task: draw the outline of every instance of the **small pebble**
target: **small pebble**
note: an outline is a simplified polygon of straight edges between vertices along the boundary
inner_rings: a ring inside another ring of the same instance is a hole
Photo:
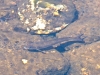
[[[27,64],[28,62],[28,60],[26,59],[22,59],[23,64]]]

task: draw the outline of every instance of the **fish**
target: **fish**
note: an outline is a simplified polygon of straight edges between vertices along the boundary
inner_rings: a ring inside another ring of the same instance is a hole
[[[24,47],[25,50],[27,50],[35,52],[41,52],[52,49],[53,48],[55,48],[65,43],[69,43],[70,42],[74,43],[81,42],[79,43],[84,43],[84,41],[81,37],[81,34],[80,36],[74,37],[68,37],[58,38],[50,40],[46,40],[39,42],[27,42],[27,45],[25,46]]]

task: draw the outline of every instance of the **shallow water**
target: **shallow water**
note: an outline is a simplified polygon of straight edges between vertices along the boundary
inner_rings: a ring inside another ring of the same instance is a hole
[[[72,37],[76,36],[80,34],[83,34],[82,38],[84,38],[84,40],[86,43],[86,45],[81,44],[77,43],[72,44],[69,46],[69,51],[64,52],[63,54],[64,56],[62,57],[60,53],[54,49],[50,49],[47,54],[44,54],[40,52],[31,52],[23,49],[23,47],[28,41],[35,42],[40,42],[44,40],[51,40],[55,38],[51,36],[51,35],[47,37],[44,38],[39,35],[35,35],[26,32],[26,27],[20,22],[19,18],[15,16],[14,18],[12,14],[11,14],[7,17],[4,17],[4,16],[6,13],[6,11],[3,15],[3,16],[5,19],[6,20],[2,20],[2,18],[0,18],[0,61],[0,68],[1,74],[6,75],[15,75],[13,74],[20,75],[33,75],[50,74],[55,73],[62,74],[67,72],[69,68],[69,67],[71,63],[70,73],[76,75],[89,73],[90,75],[94,75],[94,74],[98,75],[100,74],[99,67],[98,67],[100,62],[98,61],[100,57],[100,52],[99,48],[100,42],[99,43],[100,37],[100,19],[99,15],[100,11],[98,6],[100,5],[99,0],[98,1],[92,0],[93,1],[87,0],[83,0],[85,1],[79,0],[72,0],[75,5],[78,12],[78,19],[74,21],[68,27],[61,31],[56,34],[56,37],[60,38],[73,36]],[[11,1],[5,0],[5,3],[3,4],[4,1],[2,0],[0,2],[1,3],[0,6],[6,8],[4,4],[9,5],[9,2],[13,2]],[[29,61],[25,64],[23,64],[22,59],[25,59]],[[11,9],[7,10],[10,13],[12,12],[8,10],[14,10],[16,10],[12,7]],[[15,3],[22,1],[20,0],[16,0]],[[59,48],[60,50],[62,49],[64,45],[63,45]],[[65,44],[65,50],[67,50],[67,46]],[[1,11],[0,12],[0,17],[2,16]],[[66,68],[64,68],[64,65],[67,65]],[[48,73],[48,71],[50,71],[53,73]],[[57,69],[53,68],[56,67]],[[70,63],[68,61],[69,59]],[[82,70],[85,69],[85,71]],[[16,6],[14,7],[15,8]],[[8,19],[9,18],[11,19]],[[60,69],[62,70],[59,70]]]

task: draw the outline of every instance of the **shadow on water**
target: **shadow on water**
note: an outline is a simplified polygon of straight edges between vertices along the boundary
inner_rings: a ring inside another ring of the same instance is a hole
[[[17,32],[26,32],[28,31],[20,27],[14,27],[14,29],[13,30]]]
[[[11,18],[10,17],[8,12],[5,16],[0,17],[0,22],[3,21],[7,21]]]
[[[71,22],[71,23],[77,20],[78,20],[79,11],[78,13],[77,9],[74,14],[74,18],[73,19]]]

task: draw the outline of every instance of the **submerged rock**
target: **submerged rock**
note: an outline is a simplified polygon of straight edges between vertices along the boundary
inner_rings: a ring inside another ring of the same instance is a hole
[[[71,1],[66,1],[66,2],[59,0],[55,2],[54,0],[48,1],[50,0],[35,0],[37,1],[33,0],[24,0],[19,3],[18,4],[18,14],[22,23],[25,25],[28,32],[32,31],[33,33],[40,34],[48,34],[57,32],[65,28],[66,27],[75,20],[76,15],[74,14],[77,12],[74,5]]]

